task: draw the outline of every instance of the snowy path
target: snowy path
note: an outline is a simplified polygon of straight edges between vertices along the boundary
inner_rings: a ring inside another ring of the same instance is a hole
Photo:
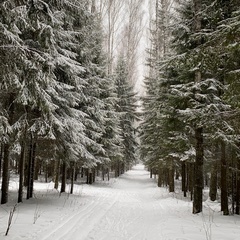
[[[94,188],[92,201],[90,202],[78,212],[64,221],[56,228],[49,232],[45,237],[41,237],[42,240],[58,239],[61,240],[74,239],[81,240],[118,239],[128,240],[133,239],[163,239],[162,236],[161,228],[164,224],[167,214],[164,214],[164,209],[154,196],[156,189],[156,185],[149,177],[149,173],[144,170],[142,165],[138,165],[132,170],[126,173],[122,176],[110,187],[106,187]]]
[[[239,240],[240,232],[240,216],[223,217],[218,210],[219,204],[215,203],[205,203],[204,214],[194,215],[191,212],[193,204],[179,195],[173,195],[168,193],[167,189],[157,187],[154,179],[149,179],[149,173],[145,171],[143,165],[138,165],[117,179],[112,179],[112,182],[99,182],[91,186],[87,185],[75,185],[75,195],[64,194],[60,198],[50,185],[47,194],[42,194],[40,189],[37,198],[38,202],[34,199],[18,207],[18,212],[15,217],[8,237],[2,237],[9,214],[4,214],[0,217],[0,239],[15,240],[205,240]],[[35,223],[33,225],[33,218],[38,216]],[[210,207],[205,204],[212,204]],[[42,185],[36,185],[37,188]]]

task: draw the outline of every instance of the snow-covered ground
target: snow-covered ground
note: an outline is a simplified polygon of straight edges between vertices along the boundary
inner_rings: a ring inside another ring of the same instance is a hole
[[[24,200],[24,203],[17,205],[13,218],[11,227],[8,236],[4,236],[7,228],[9,213],[13,207],[16,200],[16,193],[14,193],[17,183],[11,182],[11,200],[8,204],[0,205],[0,240],[19,240],[134,240],[240,240],[240,216],[222,216],[218,203],[205,202],[203,214],[192,215],[192,202],[176,194],[169,194],[167,189],[157,187],[155,180],[149,178],[149,173],[144,170],[144,166],[139,164],[129,171],[117,179],[113,179],[108,182],[99,181],[92,185],[75,185],[74,195],[66,194],[59,195],[57,191],[53,189],[53,183],[35,183],[35,197],[30,200]]]

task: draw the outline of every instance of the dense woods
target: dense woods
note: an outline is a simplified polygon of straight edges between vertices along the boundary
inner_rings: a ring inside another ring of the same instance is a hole
[[[240,163],[239,120],[240,35],[240,8],[238,0],[189,0],[185,1],[161,0],[150,1],[150,43],[147,52],[145,79],[144,83],[145,93],[141,100],[141,111],[137,111],[139,100],[133,86],[139,78],[138,59],[138,49],[143,29],[143,11],[146,1],[130,0],[123,1],[117,0],[1,0],[0,5],[0,144],[1,205],[8,202],[9,182],[12,176],[19,178],[18,195],[18,203],[33,197],[35,180],[54,181],[56,189],[65,192],[67,183],[71,184],[71,194],[75,182],[80,178],[85,179],[88,184],[94,183],[95,177],[101,175],[102,179],[109,179],[110,171],[116,177],[128,170],[140,158],[150,171],[150,177],[157,176],[158,187],[167,186],[172,193],[176,190],[175,184],[181,184],[181,190],[184,197],[189,197],[193,202],[192,212],[196,214],[202,212],[202,202],[208,198],[212,201],[220,201],[223,215],[240,214]]]
[[[201,0],[183,1],[157,0],[155,8],[156,16],[153,20],[151,32],[151,46],[148,51],[148,63],[149,72],[145,80],[146,90],[146,95],[143,99],[143,122],[141,126],[141,156],[153,174],[158,175],[158,186],[168,186],[170,192],[175,191],[175,177],[182,184],[181,188],[185,197],[189,195],[193,200],[193,213],[198,213],[202,211],[202,202],[208,197],[213,201],[217,200],[221,201],[221,209],[224,215],[232,213],[239,214],[240,201],[239,196],[240,191],[239,124],[239,40],[239,1],[232,0],[228,1],[209,1]],[[209,196],[203,195],[204,187],[210,188]]]
[[[71,0],[51,1],[29,0],[8,0],[0,2],[0,136],[1,140],[0,171],[2,181],[1,194],[1,204],[7,203],[9,182],[13,174],[17,174],[19,178],[19,185],[18,202],[22,202],[24,197],[28,199],[33,197],[34,182],[44,175],[45,181],[54,181],[56,190],[61,185],[60,191],[65,192],[66,182],[71,183],[71,194],[73,190],[73,183],[80,177],[85,177],[87,182],[91,184],[95,180],[95,176],[101,173],[104,179],[111,170],[118,176],[135,163],[136,159],[135,151],[137,146],[135,139],[136,131],[134,125],[137,116],[135,112],[136,100],[132,85],[128,82],[129,71],[126,65],[126,51],[122,51],[118,63],[112,65],[112,72],[108,71],[109,65],[103,45],[105,38],[103,33],[101,17],[97,10],[98,2],[85,0],[81,1]]]

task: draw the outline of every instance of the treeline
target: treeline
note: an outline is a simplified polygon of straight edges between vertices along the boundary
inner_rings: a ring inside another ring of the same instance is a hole
[[[72,187],[74,182],[79,174],[87,174],[87,183],[93,183],[96,172],[100,170],[104,172],[115,171],[116,176],[128,169],[135,162],[136,156],[135,151],[136,147],[134,122],[137,116],[135,112],[136,104],[136,98],[132,88],[127,81],[128,72],[124,53],[120,55],[113,74],[107,74],[106,58],[102,48],[103,34],[101,27],[101,21],[97,12],[94,1],[59,0],[2,0],[0,4],[0,137],[1,141],[0,150],[0,174],[2,178],[1,197],[1,205],[8,201],[8,189],[11,172],[19,174],[19,181],[18,202],[23,201],[25,186],[27,190],[26,198],[32,198],[34,181],[44,174],[46,181],[53,178],[56,189],[61,181],[61,192],[65,192],[66,178],[71,179]]]
[[[172,1],[165,0],[156,2],[156,17],[152,24],[151,39],[151,46],[147,63],[149,67],[149,74],[145,80],[146,88],[146,95],[143,99],[143,122],[141,126],[141,154],[152,173],[158,174],[158,186],[169,186],[170,193],[175,190],[174,182],[175,178],[181,180],[184,197],[189,192],[193,201],[193,213],[198,213],[202,211],[203,189],[206,186],[210,188],[209,198],[213,201],[221,201],[221,209],[224,215],[240,213],[240,175],[239,112],[240,47],[239,43],[240,33],[240,10],[239,1],[232,0],[226,1],[218,0],[214,1],[200,0],[179,1],[172,6]]]

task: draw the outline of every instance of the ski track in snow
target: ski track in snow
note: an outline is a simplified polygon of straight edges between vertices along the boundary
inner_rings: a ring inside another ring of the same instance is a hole
[[[106,239],[123,240],[165,239],[162,231],[167,214],[160,202],[154,196],[156,189],[156,183],[151,179],[149,179],[149,173],[145,171],[143,165],[138,165],[132,170],[119,177],[110,187],[95,187],[93,191],[93,199],[85,204],[82,208],[72,215],[59,223],[49,231],[43,233],[39,232],[32,235],[32,239],[37,240],[48,240],[52,239],[67,240],[102,240]],[[151,236],[153,231],[155,236]]]
[[[208,207],[203,215],[199,214],[195,215],[191,214],[192,207],[192,203],[183,198],[177,199],[174,194],[169,194],[167,189],[157,187],[155,180],[149,178],[149,172],[144,170],[144,166],[139,164],[132,169],[121,176],[117,179],[112,179],[109,184],[105,182],[96,183],[91,186],[87,185],[75,185],[75,189],[80,195],[71,195],[70,197],[66,194],[60,197],[49,190],[52,195],[41,196],[43,197],[38,196],[39,205],[36,207],[29,208],[30,204],[36,204],[36,200],[23,205],[23,209],[19,208],[19,214],[16,218],[10,230],[9,236],[2,238],[10,240],[205,240],[235,240],[239,239],[240,231],[239,227],[240,223],[240,216],[228,217],[223,217],[216,211],[210,212]],[[39,217],[34,225],[29,218],[20,217],[20,213],[24,214],[28,211],[32,211],[27,217],[40,212]],[[22,229],[22,226],[26,226],[31,229]]]

